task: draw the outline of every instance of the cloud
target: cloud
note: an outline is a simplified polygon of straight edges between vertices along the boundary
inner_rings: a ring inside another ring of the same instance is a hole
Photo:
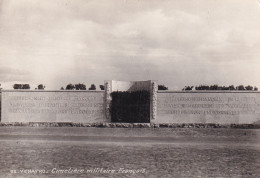
[[[0,65],[0,81],[7,82],[15,81],[19,80],[22,81],[27,80],[31,77],[29,77],[30,73],[29,71],[7,67],[1,67]]]
[[[50,89],[57,89],[69,83],[85,82],[102,84],[104,79],[135,80],[143,80],[154,79],[166,84],[171,88],[181,88],[186,85],[191,85],[222,83],[247,83],[260,86],[258,78],[260,74],[259,70],[260,26],[260,12],[259,3],[254,1],[246,2],[239,0],[231,0],[209,1],[203,0],[193,1],[147,0],[116,0],[112,1],[100,0],[76,1],[66,0],[48,1],[26,0],[2,0],[0,6],[0,59],[1,81],[6,83],[10,80],[27,81],[33,84],[43,83]],[[28,74],[14,75],[12,70],[28,71]],[[4,69],[5,66],[12,66],[11,70]]]

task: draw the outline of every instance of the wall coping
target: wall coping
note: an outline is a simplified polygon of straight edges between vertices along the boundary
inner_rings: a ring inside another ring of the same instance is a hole
[[[158,90],[158,93],[260,93],[260,91],[245,91],[239,90],[241,91],[236,90],[232,91],[228,90],[205,90],[187,91],[180,91],[162,90]],[[0,93],[3,92],[93,92],[102,93],[105,91],[103,90],[33,90],[21,89],[18,89],[14,90],[1,90]]]
[[[204,90],[188,91],[176,91],[162,90],[158,90],[158,93],[253,93],[251,94],[256,93],[260,93],[260,91],[243,91],[239,90],[241,91],[237,90],[232,91],[230,90]]]
[[[0,94],[2,92],[85,92],[100,93],[104,93],[104,90],[33,90],[21,89],[18,89],[14,90],[1,90]]]

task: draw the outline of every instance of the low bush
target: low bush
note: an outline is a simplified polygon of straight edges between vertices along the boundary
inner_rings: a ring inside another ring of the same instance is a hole
[[[167,87],[163,85],[158,85],[158,90],[168,90],[168,87]]]

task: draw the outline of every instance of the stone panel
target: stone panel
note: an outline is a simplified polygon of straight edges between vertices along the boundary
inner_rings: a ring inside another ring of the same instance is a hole
[[[140,90],[150,91],[151,83],[150,79],[149,81],[118,81],[112,80],[111,82],[110,80],[111,89],[112,93],[114,91],[130,91],[128,92],[135,91],[142,91]]]
[[[250,124],[255,123],[260,121],[260,92],[172,92],[168,91],[166,92],[158,92],[157,113],[157,123],[207,123],[230,124]]]
[[[82,123],[101,122],[105,122],[104,111],[104,91],[20,91],[10,90],[6,91],[2,90],[2,122],[73,122]]]

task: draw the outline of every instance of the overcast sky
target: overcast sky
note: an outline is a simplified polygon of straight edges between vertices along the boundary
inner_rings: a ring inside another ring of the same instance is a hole
[[[38,84],[43,83],[47,89],[57,89],[70,83],[85,83],[88,87],[92,83],[103,84],[105,80],[156,80],[174,90],[181,89],[186,85],[215,84],[224,85],[235,84],[253,85],[260,87],[260,4],[259,0],[146,0],[4,0],[0,0],[0,82],[4,89],[12,88],[13,83],[29,83],[33,89]]]

